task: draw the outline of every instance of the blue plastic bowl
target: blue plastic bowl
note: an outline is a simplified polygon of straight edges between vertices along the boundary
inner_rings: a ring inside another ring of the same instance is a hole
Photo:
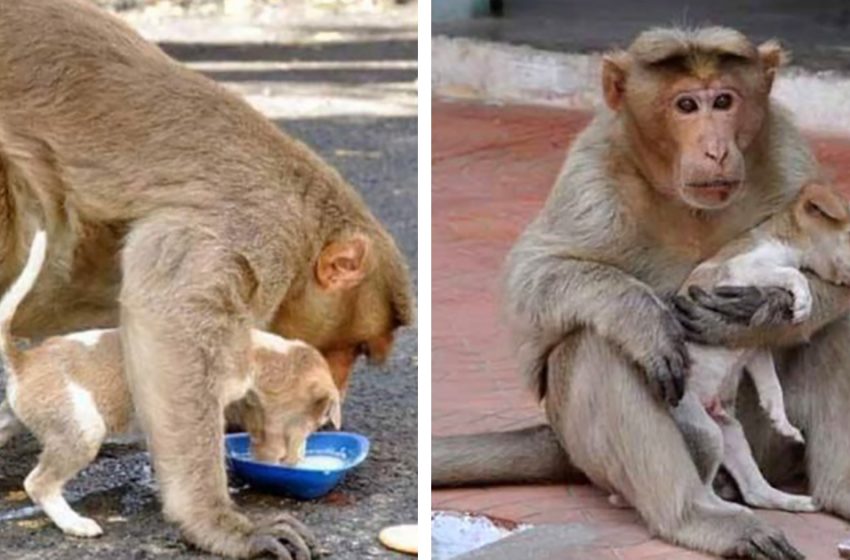
[[[228,434],[225,438],[227,456],[231,471],[239,478],[256,488],[305,500],[315,499],[326,494],[342,481],[347,472],[361,463],[367,456],[369,449],[369,440],[362,435],[345,432],[318,432],[309,436],[306,445],[306,456],[318,455],[335,457],[343,460],[343,465],[336,469],[324,470],[306,469],[277,464],[261,462],[253,459],[250,454],[250,437],[245,433]]]

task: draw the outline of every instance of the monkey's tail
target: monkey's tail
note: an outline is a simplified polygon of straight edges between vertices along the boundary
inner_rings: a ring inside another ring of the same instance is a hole
[[[34,285],[44,263],[46,254],[46,234],[42,229],[35,234],[27,261],[21,273],[0,300],[0,349],[7,366],[11,366],[19,355],[19,350],[14,343],[11,336],[11,325],[17,308],[29,293]]]
[[[432,488],[440,487],[524,483],[586,482],[588,478],[572,464],[553,431],[547,424],[518,430],[434,438],[432,442]]]

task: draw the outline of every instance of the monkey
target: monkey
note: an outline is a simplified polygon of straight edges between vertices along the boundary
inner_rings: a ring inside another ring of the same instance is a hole
[[[177,524],[186,540],[205,551],[239,559],[267,554],[282,558],[311,559],[318,550],[306,527],[288,514],[253,521],[238,511],[227,490],[223,445],[224,420],[222,398],[225,379],[248,366],[252,327],[306,342],[322,352],[337,379],[344,379],[360,354],[381,361],[391,349],[395,329],[413,322],[413,304],[408,268],[395,242],[351,186],[308,147],[278,129],[238,96],[174,61],[123,22],[83,0],[0,0],[0,249],[0,289],[6,289],[21,270],[29,241],[41,223],[51,241],[46,266],[12,323],[13,335],[32,338],[96,328],[118,328],[128,387],[151,455],[165,517]]]
[[[806,471],[815,502],[826,511],[850,518],[850,435],[843,425],[850,390],[846,342],[850,329],[848,290],[806,274],[813,300],[809,319],[796,325],[790,321],[793,297],[780,287],[737,287],[670,299],[697,263],[788,204],[805,183],[819,176],[816,160],[786,111],[769,98],[774,77],[788,55],[775,40],[755,46],[743,34],[727,28],[656,28],[641,33],[626,50],[613,51],[602,58],[602,88],[605,105],[572,145],[544,207],[511,249],[506,260],[505,300],[517,344],[520,371],[543,404],[548,426],[529,428],[535,439],[514,433],[479,434],[432,441],[432,479],[435,486],[522,479],[530,460],[542,466],[529,469],[532,480],[560,480],[580,474],[633,505],[654,535],[681,546],[723,556],[781,559],[802,557],[780,531],[741,508],[718,508],[699,476],[716,457],[693,455],[668,410],[682,397],[689,361],[686,342],[729,347],[772,347],[791,421],[807,435],[806,461],[802,461],[772,435],[769,424],[747,411],[757,406],[742,386],[738,412],[763,473],[775,484]]]

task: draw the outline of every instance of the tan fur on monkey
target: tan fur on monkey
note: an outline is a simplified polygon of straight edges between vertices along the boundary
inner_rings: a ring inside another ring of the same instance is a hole
[[[655,29],[641,34],[627,50],[610,54],[603,63],[603,88],[607,105],[574,143],[547,203],[510,252],[507,265],[506,299],[516,326],[521,370],[545,405],[549,426],[514,432],[435,439],[432,451],[432,479],[436,485],[560,479],[585,475],[600,486],[620,494],[637,509],[653,533],[678,544],[719,555],[777,559],[801,558],[780,532],[748,512],[718,508],[700,480],[704,457],[693,455],[667,409],[681,398],[688,361],[685,341],[727,346],[782,346],[774,355],[787,399],[788,417],[807,434],[807,457],[803,464],[755,413],[751,391],[741,390],[738,411],[762,471],[774,485],[805,471],[813,497],[825,509],[850,519],[850,433],[846,428],[846,403],[850,396],[850,359],[846,345],[850,330],[848,290],[806,275],[814,299],[810,319],[797,325],[788,320],[792,297],[782,289],[747,287],[701,294],[696,301],[680,300],[674,310],[665,297],[675,292],[697,263],[787,204],[807,181],[818,176],[817,163],[786,113],[768,99],[774,76],[785,55],[775,42],[754,46],[742,34],[726,28],[690,29]]]
[[[27,493],[66,534],[82,537],[99,536],[103,531],[94,520],[81,517],[72,510],[61,494],[65,483],[91,462],[108,436],[131,434],[135,428],[131,398],[124,375],[120,339],[117,329],[95,329],[51,337],[32,349],[19,350],[11,338],[10,327],[18,306],[28,294],[40,272],[46,253],[45,233],[40,230],[35,236],[31,253],[21,275],[0,301],[0,351],[8,378],[6,401],[0,407],[0,447],[23,426],[34,434],[43,447],[38,464],[23,483]],[[261,460],[294,464],[303,459],[306,437],[329,421],[338,429],[341,424],[341,399],[327,363],[318,351],[300,341],[291,341],[263,331],[251,330],[252,346],[247,370],[227,372],[234,376],[221,379],[221,404],[237,407],[250,435],[254,456]]]
[[[35,336],[119,325],[129,387],[153,457],[166,516],[178,523],[187,538],[202,549],[232,557],[251,557],[266,553],[303,560],[315,556],[315,547],[299,536],[303,527],[288,516],[254,522],[237,512],[227,491],[222,448],[223,419],[219,381],[247,365],[252,326],[315,345],[325,356],[342,384],[358,353],[381,358],[391,346],[393,331],[413,318],[408,272],[397,247],[354,190],[304,145],[283,134],[240,99],[209,80],[180,66],[119,21],[81,0],[0,1],[0,253],[0,285],[5,286],[18,274],[37,223],[44,223],[51,241],[49,264],[17,315],[13,330],[18,335]]]

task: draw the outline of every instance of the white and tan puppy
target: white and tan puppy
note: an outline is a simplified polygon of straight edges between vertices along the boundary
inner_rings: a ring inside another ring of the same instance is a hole
[[[0,301],[0,347],[8,376],[7,399],[0,407],[0,446],[22,428],[21,423],[36,436],[43,448],[37,465],[24,481],[25,491],[66,534],[90,538],[103,532],[94,520],[80,516],[70,508],[62,494],[64,484],[95,458],[105,437],[133,432],[134,418],[131,396],[125,380],[119,334],[116,329],[89,330],[50,338],[29,350],[21,350],[12,341],[10,329],[16,308],[31,290],[45,259],[46,235],[40,231],[35,236],[27,263],[20,276]],[[302,459],[307,436],[329,421],[338,428],[341,422],[340,397],[327,363],[316,349],[300,341],[292,341],[258,330],[252,330],[251,368],[240,379],[226,379],[223,387],[215,388],[227,404],[242,399],[230,413],[242,420],[251,437],[255,455],[263,460],[295,463]]]
[[[788,207],[725,247],[715,256],[699,265],[685,282],[682,293],[692,286],[708,289],[727,286],[783,287],[794,295],[793,322],[803,322],[811,312],[812,298],[807,280],[800,270],[808,270],[826,281],[838,284],[850,284],[850,212],[844,199],[829,187],[815,182],[806,185]],[[792,511],[813,511],[817,509],[811,497],[784,493],[770,486],[759,470],[740,424],[731,413],[742,373],[746,370],[752,379],[762,407],[767,413],[774,427],[782,434],[803,443],[803,435],[786,417],[783,396],[770,350],[761,348],[721,348],[692,344],[688,346],[692,362],[683,400],[673,412],[680,426],[693,429],[696,424],[708,422],[719,428],[722,438],[722,463],[738,484],[745,502],[751,506]],[[716,466],[706,479],[710,482],[716,472]]]

